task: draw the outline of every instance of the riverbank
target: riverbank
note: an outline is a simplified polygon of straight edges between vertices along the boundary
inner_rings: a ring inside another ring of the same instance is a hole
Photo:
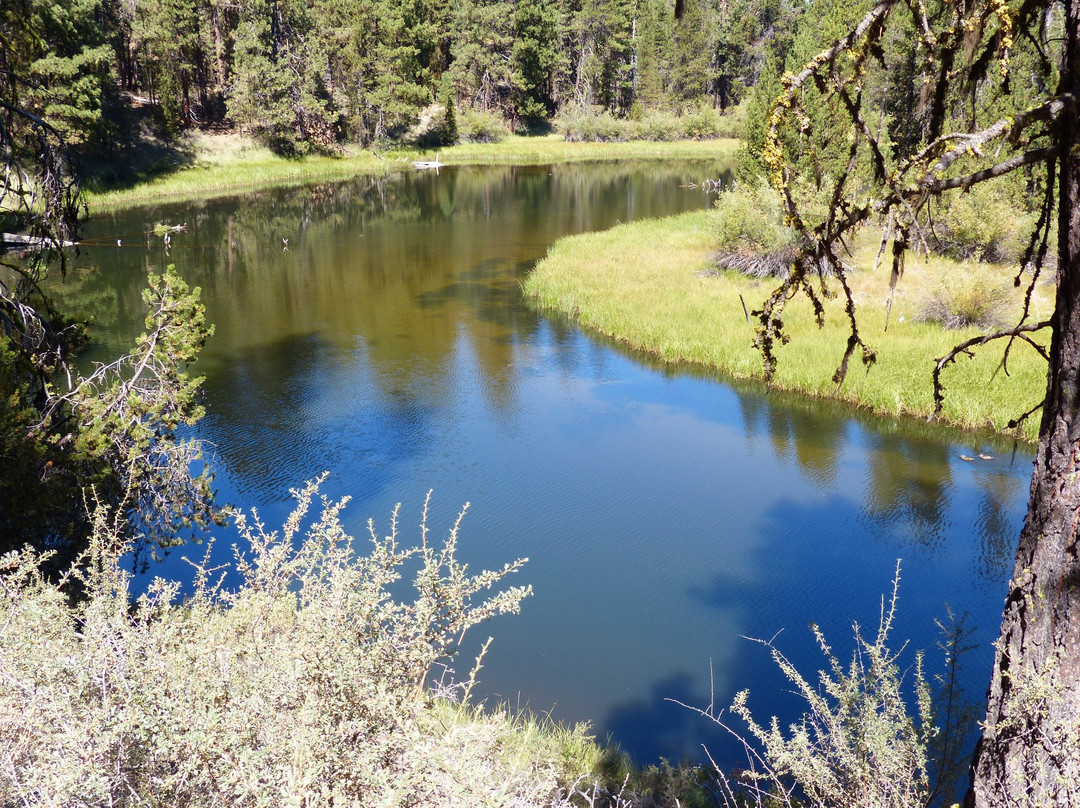
[[[270,187],[347,179],[359,175],[381,175],[414,170],[414,162],[425,161],[447,166],[505,164],[534,164],[643,159],[705,159],[734,157],[739,141],[727,139],[697,141],[593,143],[569,142],[556,135],[527,137],[514,135],[499,143],[468,143],[436,150],[408,148],[380,151],[355,147],[338,156],[313,155],[294,159],[281,157],[236,134],[198,134],[181,151],[170,157],[168,170],[146,173],[147,179],[123,188],[87,189],[86,199],[91,215],[148,204],[210,198]]]
[[[624,224],[608,231],[569,237],[556,242],[524,283],[524,294],[543,310],[565,314],[585,328],[668,362],[713,368],[735,379],[762,379],[762,359],[753,342],[755,321],[748,313],[759,307],[778,282],[754,279],[729,271],[706,277],[714,244],[715,212],[695,212],[665,219]],[[853,263],[859,270],[852,278],[861,331],[879,359],[867,373],[856,358],[840,388],[831,382],[848,336],[842,301],[827,301],[825,328],[818,331],[809,302],[800,297],[790,303],[784,317],[791,342],[778,350],[779,365],[774,382],[775,388],[841,401],[885,416],[927,419],[933,411],[932,372],[935,360],[980,331],[974,328],[951,330],[914,320],[923,299],[941,284],[958,282],[976,273],[995,273],[1008,281],[1009,269],[969,265],[942,258],[911,260],[897,291],[887,332],[885,328],[885,305],[888,295],[888,266],[873,270],[877,242],[867,233],[853,248]],[[941,421],[967,430],[1006,433],[1009,421],[1037,405],[1046,386],[1045,362],[1027,345],[1017,344],[1010,356],[1007,375],[999,370],[1004,343],[985,346],[972,358],[962,357],[943,374],[947,395]],[[1014,432],[1024,442],[1035,441],[1038,424],[1037,413]],[[1052,291],[1044,286],[1036,292],[1036,306],[1048,311]],[[1017,290],[1007,317],[1018,311],[1021,290]]]

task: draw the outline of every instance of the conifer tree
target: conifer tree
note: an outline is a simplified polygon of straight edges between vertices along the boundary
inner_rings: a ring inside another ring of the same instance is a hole
[[[236,58],[234,87],[228,100],[229,114],[235,122],[281,154],[301,154],[312,148],[329,149],[335,143],[333,107],[322,81],[325,61],[310,46],[313,40],[313,18],[302,0],[243,0],[244,5],[235,37]]]
[[[557,16],[555,7],[540,0],[517,0],[514,7],[514,37],[512,49],[513,81],[515,96],[516,114],[528,124],[533,125],[553,115],[555,110],[553,81],[559,60],[557,45]]]
[[[507,111],[514,89],[513,59],[515,15],[513,3],[508,0],[457,0],[454,10],[454,26],[456,37],[451,49],[452,61],[450,72],[457,94],[467,105],[485,111],[492,110]]]

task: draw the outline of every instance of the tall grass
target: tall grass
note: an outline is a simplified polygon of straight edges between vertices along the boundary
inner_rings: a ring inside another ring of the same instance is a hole
[[[715,240],[715,212],[695,212],[665,219],[625,224],[605,232],[568,237],[557,242],[525,281],[524,292],[541,309],[566,313],[585,327],[670,363],[686,363],[716,369],[738,379],[762,378],[761,356],[753,346],[755,322],[750,314],[773,289],[777,281],[751,279],[734,272],[708,273]],[[869,231],[854,245],[850,261],[860,269],[852,278],[862,334],[877,352],[878,362],[866,372],[853,370],[840,388],[831,381],[847,341],[847,325],[841,300],[828,301],[825,328],[818,330],[809,303],[800,297],[791,302],[784,316],[791,343],[778,349],[779,365],[775,387],[838,400],[888,416],[928,417],[933,411],[932,364],[960,342],[978,333],[977,329],[946,330],[935,324],[914,321],[924,291],[961,270],[961,264],[946,258],[910,260],[894,302],[890,323],[886,331],[887,269],[873,270],[877,239]],[[1000,371],[1001,347],[990,346],[949,368],[942,377],[947,388],[943,421],[967,429],[1005,431],[1010,420],[1037,405],[1045,389],[1046,367],[1028,346],[1016,346],[1010,357],[1007,375]],[[1021,291],[1014,290],[1007,315],[1018,317]],[[1037,424],[1030,418],[1019,437],[1034,441]],[[1050,304],[1047,288],[1039,289],[1035,302],[1045,311]],[[981,270],[1008,276],[1009,269],[985,265]]]

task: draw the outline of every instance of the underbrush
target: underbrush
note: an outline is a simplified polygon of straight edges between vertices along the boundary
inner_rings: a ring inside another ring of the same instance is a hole
[[[147,593],[131,602],[130,577],[119,565],[125,549],[117,524],[98,509],[92,547],[86,565],[58,585],[44,579],[38,558],[29,549],[3,557],[0,581],[0,805],[128,806],[141,805],[547,805],[558,799],[568,775],[556,744],[513,756],[521,726],[505,717],[478,718],[459,704],[442,704],[426,687],[433,666],[454,653],[467,629],[498,614],[516,612],[529,587],[489,591],[523,564],[520,560],[495,571],[469,575],[456,556],[458,523],[440,546],[431,543],[425,519],[417,547],[400,546],[396,514],[385,537],[371,526],[366,552],[344,532],[339,516],[344,503],[322,502],[322,514],[307,520],[317,482],[296,493],[298,505],[281,532],[266,532],[260,522],[237,517],[243,548],[232,567],[240,585],[226,587],[223,568],[197,567],[193,595],[180,604],[178,584],[156,580]],[[388,591],[406,568],[413,568],[414,601],[397,602]],[[87,598],[72,607],[65,592],[73,577],[82,581]]]
[[[568,107],[562,109],[554,121],[555,130],[567,140],[573,142],[614,142],[639,140],[658,142],[681,140],[702,140],[739,137],[740,131],[740,119],[733,115],[726,115],[710,106],[692,108],[678,114],[663,110],[651,110],[642,114],[639,118],[617,118],[608,110],[595,106]]]

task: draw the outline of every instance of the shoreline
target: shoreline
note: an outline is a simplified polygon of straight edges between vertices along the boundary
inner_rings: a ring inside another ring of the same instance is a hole
[[[523,281],[523,295],[542,312],[558,312],[586,330],[662,362],[708,370],[735,381],[765,384],[760,353],[754,346],[754,310],[776,285],[775,279],[756,280],[728,270],[707,278],[712,248],[712,212],[693,212],[663,219],[623,224],[607,231],[567,237],[557,241]],[[856,360],[840,388],[830,380],[842,356],[846,334],[842,301],[826,301],[826,327],[819,332],[805,299],[793,300],[784,315],[792,341],[780,349],[776,377],[766,388],[806,398],[837,402],[880,417],[920,421],[959,430],[974,439],[989,435],[1032,445],[1037,438],[1038,418],[1029,418],[1018,430],[1007,428],[1008,420],[1031,408],[1045,387],[1045,366],[1032,351],[1013,350],[1008,375],[997,372],[1003,346],[984,348],[975,358],[954,364],[944,373],[945,407],[941,416],[932,420],[932,363],[979,329],[950,330],[913,320],[920,293],[938,274],[956,270],[958,262],[935,258],[930,267],[911,266],[901,282],[888,331],[884,326],[884,300],[887,295],[888,271],[870,272],[876,240],[855,250],[860,287],[856,289],[860,329],[879,356],[875,365],[866,370]]]
[[[558,136],[511,136],[500,142],[488,144],[468,143],[438,149],[398,148],[381,153],[359,147],[340,156],[313,155],[300,158],[284,158],[235,135],[201,136],[195,141],[190,162],[179,169],[126,187],[84,191],[90,216],[121,210],[194,199],[206,199],[268,188],[348,179],[357,176],[378,176],[418,170],[413,163],[438,159],[440,167],[483,165],[527,165],[626,160],[690,160],[734,158],[740,141],[732,139],[657,142],[649,141],[630,141],[610,143],[568,142]]]

